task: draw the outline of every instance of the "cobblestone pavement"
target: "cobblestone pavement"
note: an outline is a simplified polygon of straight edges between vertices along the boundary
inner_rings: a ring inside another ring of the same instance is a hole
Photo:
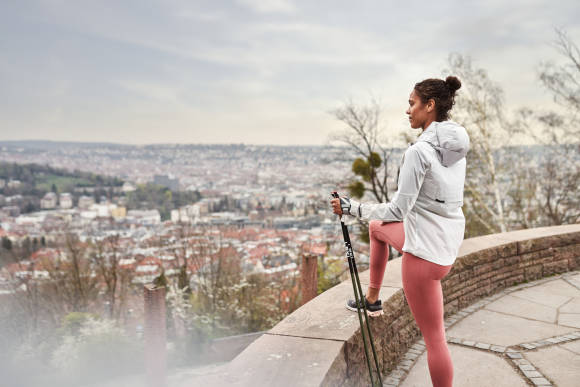
[[[447,318],[445,322],[447,337],[454,367],[454,386],[561,386],[580,387],[580,272],[576,271],[546,278],[512,287],[480,301]],[[431,385],[424,342],[422,338],[412,346],[398,365],[384,380],[384,385],[406,387]]]

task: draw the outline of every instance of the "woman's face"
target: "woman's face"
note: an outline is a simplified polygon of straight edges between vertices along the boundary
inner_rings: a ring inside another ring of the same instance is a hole
[[[434,108],[434,101],[430,100],[426,103],[422,102],[420,97],[416,93],[414,88],[410,95],[409,100],[409,107],[405,113],[409,115],[410,124],[413,129],[420,128],[424,128],[434,120],[433,116]]]

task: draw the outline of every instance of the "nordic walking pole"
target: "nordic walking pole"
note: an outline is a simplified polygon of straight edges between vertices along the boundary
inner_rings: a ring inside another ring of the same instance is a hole
[[[371,366],[363,323],[361,314],[364,314],[369,340],[371,347],[377,372],[379,385],[382,386],[382,379],[372,335],[366,310],[366,304],[362,290],[351,243],[348,229],[340,217],[341,224],[345,246],[347,250],[347,258],[349,266],[357,310],[361,331],[365,353],[371,384],[374,385]],[[334,198],[339,198],[339,194],[335,191],[331,193]]]

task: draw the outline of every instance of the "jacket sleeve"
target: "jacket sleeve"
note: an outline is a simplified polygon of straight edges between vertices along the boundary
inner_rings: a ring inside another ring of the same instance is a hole
[[[407,215],[414,205],[422,185],[426,173],[430,167],[430,163],[425,154],[415,145],[408,148],[405,153],[403,164],[400,171],[397,191],[390,202],[374,204],[366,203],[359,203],[351,199],[351,213],[355,216],[365,220],[381,220],[387,222],[395,222],[402,221]]]

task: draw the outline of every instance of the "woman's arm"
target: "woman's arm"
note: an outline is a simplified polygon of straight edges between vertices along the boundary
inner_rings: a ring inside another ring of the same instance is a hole
[[[400,171],[398,189],[391,201],[387,203],[379,203],[375,204],[365,203],[360,203],[350,199],[350,214],[365,220],[372,220],[376,219],[388,222],[395,222],[403,220],[414,205],[422,185],[426,173],[430,166],[430,162],[417,146],[419,143],[408,148],[405,153],[403,164]]]

